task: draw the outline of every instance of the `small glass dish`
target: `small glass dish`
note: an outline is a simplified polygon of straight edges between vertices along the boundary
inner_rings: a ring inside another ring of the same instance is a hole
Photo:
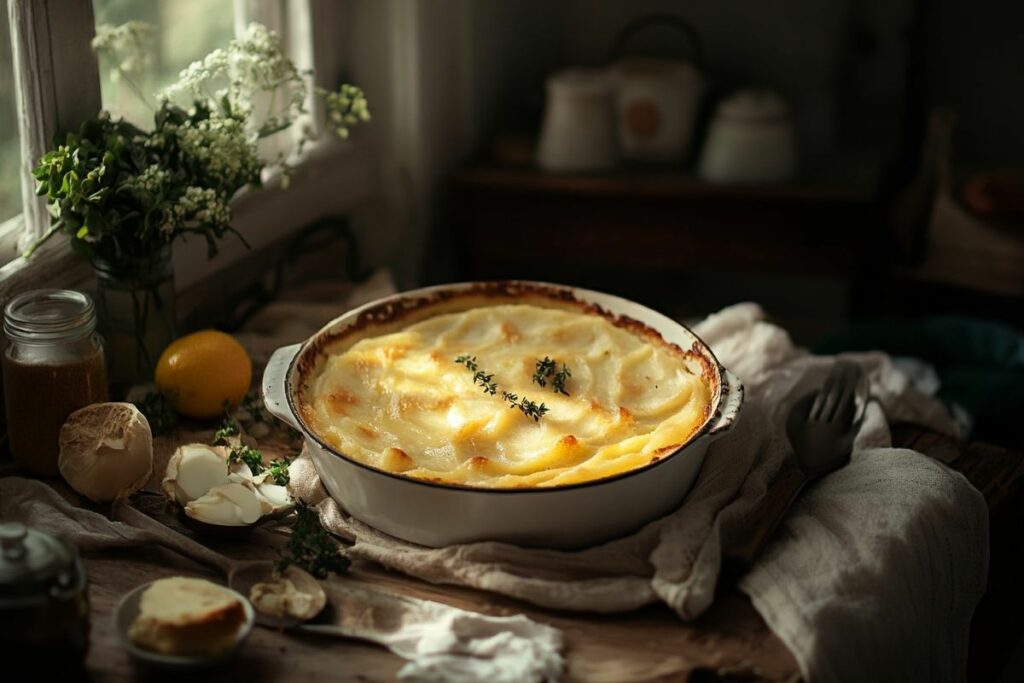
[[[245,620],[239,628],[233,645],[225,651],[215,656],[187,655],[170,655],[154,652],[137,646],[129,636],[129,629],[138,614],[141,597],[144,591],[151,586],[152,581],[139,586],[125,594],[117,604],[113,613],[113,625],[117,638],[137,662],[165,669],[182,670],[196,670],[212,667],[231,658],[240,648],[250,633],[255,622],[255,612],[250,602],[239,593],[224,586],[220,586],[241,601],[245,614]]]

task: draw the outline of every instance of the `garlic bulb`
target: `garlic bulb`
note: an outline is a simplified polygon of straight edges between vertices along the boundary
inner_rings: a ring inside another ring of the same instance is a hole
[[[229,468],[227,460],[228,452],[224,447],[210,446],[198,442],[180,446],[169,459],[162,484],[162,489],[167,497],[182,505],[186,504],[204,495],[214,487],[231,482],[244,483],[251,480],[252,476],[248,466],[241,462],[232,463]]]
[[[253,488],[240,483],[232,482],[213,487],[204,495],[187,503],[184,509],[187,516],[198,521],[221,526],[242,526],[254,523],[262,516],[262,506]]]
[[[62,476],[75,491],[98,503],[105,503],[132,494],[144,486],[152,472],[153,462],[152,434],[146,417],[131,403],[101,403],[87,406],[71,414],[60,430],[58,467]]]

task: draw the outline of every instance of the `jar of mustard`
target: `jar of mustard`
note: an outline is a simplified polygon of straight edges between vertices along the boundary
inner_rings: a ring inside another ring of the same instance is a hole
[[[93,303],[86,294],[71,290],[45,289],[23,293],[11,300],[4,311],[4,327],[7,343],[2,362],[5,406],[10,449],[15,460],[23,469],[42,476],[58,475],[59,430],[71,412],[87,405],[108,400],[107,374],[102,340],[96,331],[96,318]]]

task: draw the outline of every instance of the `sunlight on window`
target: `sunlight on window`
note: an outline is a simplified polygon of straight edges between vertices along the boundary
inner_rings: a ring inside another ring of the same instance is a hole
[[[151,127],[156,92],[178,79],[179,72],[192,62],[203,57],[215,48],[225,46],[234,36],[233,0],[94,0],[96,25],[107,24],[117,25],[133,20],[146,22],[158,27],[147,69],[136,79],[140,90],[149,102],[142,102],[129,83],[111,78],[111,65],[100,62],[103,104],[105,108],[135,124],[147,129]]]
[[[20,152],[16,109],[13,61],[8,26],[8,14],[5,6],[0,9],[0,28],[0,221],[6,220],[21,212]]]

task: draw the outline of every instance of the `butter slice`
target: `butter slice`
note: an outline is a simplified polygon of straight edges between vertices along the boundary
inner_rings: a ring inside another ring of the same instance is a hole
[[[155,581],[142,595],[139,614],[129,628],[129,637],[138,646],[161,654],[187,656],[216,656],[224,653],[234,645],[240,628],[245,620],[245,610],[240,600],[226,589],[206,580],[183,577],[172,577]]]

